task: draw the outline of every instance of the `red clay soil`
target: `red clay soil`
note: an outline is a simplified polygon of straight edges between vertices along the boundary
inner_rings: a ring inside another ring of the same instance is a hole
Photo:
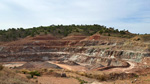
[[[55,40],[59,39],[51,35],[39,35],[35,37],[34,36],[32,40]]]
[[[89,40],[100,40],[100,35],[99,34],[95,34],[91,36],[90,35]]]
[[[29,45],[30,47],[30,45],[34,46],[32,45],[37,46],[41,45],[50,46],[69,46],[67,45],[71,46],[75,45],[81,40],[86,38],[86,36],[82,35],[76,35],[68,36],[62,39],[58,38],[54,37],[56,36],[48,35],[37,35],[39,36],[31,37],[29,36],[23,39],[18,40],[10,42],[4,44],[4,46],[20,46]]]
[[[64,40],[81,40],[86,38],[86,36],[68,36],[64,38],[62,39]]]
[[[63,40],[82,40],[86,38],[87,36],[80,34],[71,34],[67,36],[62,39]]]
[[[100,40],[101,37],[100,34],[95,34],[91,36],[86,38],[86,40]]]

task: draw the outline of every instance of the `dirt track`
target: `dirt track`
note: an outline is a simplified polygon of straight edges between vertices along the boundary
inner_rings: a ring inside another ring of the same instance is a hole
[[[60,64],[53,62],[49,61],[49,63],[55,64],[62,68],[69,70],[76,71],[86,71],[89,70],[85,67],[79,65],[77,66],[72,66],[64,64]],[[132,62],[127,61],[130,65],[130,67],[124,68],[113,68],[106,70],[103,71],[107,72],[123,72],[127,73],[131,72],[132,69],[135,68],[136,64]]]
[[[127,73],[131,72],[132,69],[135,68],[136,64],[132,62],[126,61],[131,65],[129,67],[125,68],[113,68],[106,70],[103,71],[110,72],[123,72]]]
[[[77,71],[86,71],[89,70],[85,67],[78,65],[73,66],[64,64],[59,64],[55,62],[48,61],[48,62],[56,65],[60,67],[68,70]]]

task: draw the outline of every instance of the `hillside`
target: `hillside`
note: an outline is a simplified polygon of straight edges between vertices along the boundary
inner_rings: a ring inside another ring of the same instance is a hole
[[[11,28],[7,30],[0,30],[0,41],[12,41],[27,37],[27,36],[31,36],[33,37],[37,35],[44,35],[51,34],[57,37],[58,38],[62,38],[67,36],[72,33],[79,33],[83,35],[89,36],[95,34],[95,33],[99,33],[106,36],[112,36],[126,38],[131,38],[135,36],[135,34],[133,34],[126,30],[123,30],[119,31],[118,29],[110,28],[106,28],[106,26],[96,25],[96,24],[94,25],[56,25],[44,26],[29,28],[23,29],[25,28],[20,28],[14,29],[16,28]]]
[[[6,68],[1,68],[3,67],[0,63],[0,84],[37,84],[29,80],[25,77],[18,73],[17,74],[15,70],[13,70]]]
[[[22,29],[10,29],[6,31],[1,30],[1,34],[0,57],[0,63],[3,63],[5,67],[8,67],[14,70],[20,71],[25,70],[23,75],[28,76],[31,72],[35,70],[41,73],[41,75],[36,77],[36,79],[32,78],[31,79],[38,82],[42,84],[47,84],[51,83],[56,84],[58,83],[63,84],[64,79],[66,83],[74,82],[71,84],[78,84],[80,81],[80,84],[93,84],[97,83],[108,84],[115,84],[113,83],[122,84],[125,80],[129,84],[131,84],[131,81],[139,83],[139,82],[144,82],[143,84],[149,83],[149,81],[144,81],[145,75],[149,76],[150,66],[150,61],[149,63],[150,55],[150,42],[149,35],[141,35],[133,34],[126,30],[120,31],[116,29],[110,28],[106,28],[105,26],[95,25],[72,25],[64,26],[60,25],[56,26],[52,25],[51,26],[26,29],[20,28]],[[13,39],[12,35],[16,35],[16,39]],[[9,38],[3,38],[8,35],[10,35]],[[58,78],[61,81],[57,81]]]

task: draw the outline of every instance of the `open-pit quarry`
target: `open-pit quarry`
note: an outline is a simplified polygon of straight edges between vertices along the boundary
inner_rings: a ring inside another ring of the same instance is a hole
[[[150,53],[147,47],[150,43],[138,42],[140,41],[135,41],[132,39],[120,38],[116,37],[104,36],[97,34],[95,34],[91,36],[77,35],[70,35],[66,37],[62,38],[57,38],[51,35],[44,35],[32,37],[26,37],[26,38],[15,41],[10,42],[0,45],[0,62],[6,67],[8,67],[12,69],[27,69],[31,68],[44,69],[54,68],[55,69],[60,69],[61,73],[65,73],[68,77],[71,77],[79,80],[83,80],[86,81],[85,84],[123,84],[122,81],[123,81],[127,84],[134,83],[139,84],[144,84],[142,80],[143,83],[141,83],[140,78],[138,81],[137,75],[141,75],[149,73],[150,67],[150,63],[149,61],[150,57]],[[47,81],[58,80],[55,78],[44,76],[44,78],[40,77],[37,79],[39,83],[44,84],[79,84],[79,82],[74,80],[75,79],[61,79],[60,78],[60,82],[61,83],[55,82],[51,83]],[[103,73],[105,75],[110,77],[103,78],[97,77],[96,77],[99,73]],[[61,82],[62,81],[69,81],[65,83]],[[146,80],[146,84],[148,84]],[[73,81],[72,83],[69,82]],[[74,78],[77,77],[79,78]]]

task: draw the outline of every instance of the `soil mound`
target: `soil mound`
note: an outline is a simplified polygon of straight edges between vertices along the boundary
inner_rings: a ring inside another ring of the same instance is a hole
[[[100,35],[98,34],[96,34],[91,36],[87,39],[90,40],[100,40]]]
[[[61,61],[57,63],[62,64],[73,65],[79,65],[79,64],[73,61]]]
[[[46,62],[28,62],[23,65],[19,67],[18,68],[18,69],[27,68],[51,68],[62,69],[60,67],[54,64],[53,64]]]
[[[100,40],[101,39],[101,35],[99,34],[95,34],[93,35],[88,37],[83,40],[87,40],[85,41],[89,40],[88,41]]]

